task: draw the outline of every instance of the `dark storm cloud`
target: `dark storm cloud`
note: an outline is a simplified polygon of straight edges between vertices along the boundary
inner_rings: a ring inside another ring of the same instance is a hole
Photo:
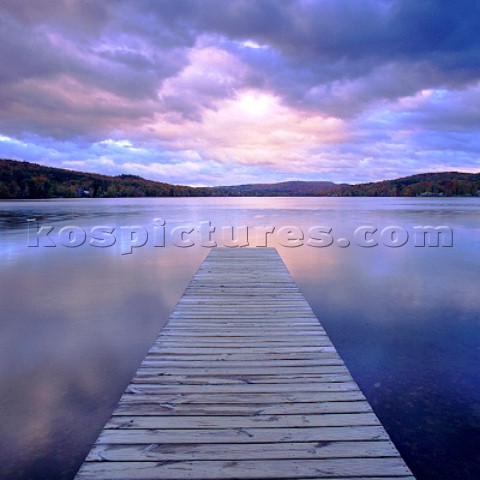
[[[477,78],[480,71],[480,3],[469,0],[461,0],[457,2],[427,0],[377,1],[367,0],[360,2],[353,0],[287,1],[262,0],[253,2],[248,0],[207,0],[200,2],[193,0],[168,0],[161,2],[149,1],[143,3],[161,19],[178,29],[183,25],[198,32],[218,33],[235,40],[250,39],[271,46],[280,52],[292,72],[307,69],[310,75],[304,73],[305,87],[328,81],[357,78],[386,63],[415,64],[421,62],[431,65],[439,71],[439,76],[453,76],[451,82],[464,83]]]
[[[16,2],[4,1],[0,6],[0,104],[5,114],[0,119],[0,129],[8,133],[19,133],[24,129],[45,134],[67,137],[82,135],[91,136],[120,127],[124,121],[151,117],[156,108],[157,92],[163,81],[179,72],[187,63],[185,47],[191,45],[191,40],[179,39],[178,44],[162,48],[151,47],[155,43],[147,36],[137,36],[123,32],[121,26],[130,19],[119,17],[119,11],[112,14],[106,4],[101,7],[73,1],[43,2]],[[155,38],[163,36],[153,32]]]
[[[248,37],[273,47],[280,53],[276,61],[265,62],[265,51],[249,61],[258,71],[263,71],[266,84],[293,104],[299,104],[314,108],[327,108],[332,114],[345,115],[351,107],[352,113],[376,100],[391,99],[413,94],[422,89],[443,87],[460,88],[479,79],[480,71],[480,3],[468,1],[456,2],[454,8],[451,2],[416,1],[388,2],[357,2],[337,0],[317,2],[289,2],[286,7],[280,2],[261,2],[263,7],[254,12],[247,8],[246,17],[264,15],[263,21],[235,23],[234,17],[243,11],[231,2],[224,21],[222,32],[231,37]],[[215,29],[218,22],[204,16],[215,9],[204,9],[199,23],[201,27]],[[354,97],[336,95],[337,88],[346,89],[350,82],[357,91]],[[264,30],[260,25],[270,23],[270,28]],[[244,2],[236,2],[241,6]]]
[[[269,89],[282,96],[289,103],[315,109],[325,109],[331,114],[342,116],[360,111],[365,103],[412,94],[423,88],[460,87],[479,78],[480,68],[480,3],[463,0],[456,2],[425,0],[381,1],[327,0],[318,1],[232,0],[162,0],[83,2],[67,0],[24,2],[4,0],[0,34],[2,66],[1,81],[8,82],[26,78],[70,74],[80,81],[129,99],[155,98],[161,81],[176,74],[188,63],[181,50],[193,46],[198,37],[206,34],[224,38],[222,46],[251,67],[250,81]],[[239,49],[236,42],[251,40],[270,49]],[[181,101],[165,98],[166,104],[182,109]],[[188,115],[202,107],[193,104],[184,107]],[[217,91],[220,99],[226,94],[220,87]],[[212,90],[220,85],[212,83]]]

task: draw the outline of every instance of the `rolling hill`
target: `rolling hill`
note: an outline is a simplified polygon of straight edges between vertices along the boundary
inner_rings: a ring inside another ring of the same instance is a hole
[[[190,197],[213,196],[372,196],[480,196],[480,173],[443,172],[419,174],[392,180],[352,185],[335,183],[326,181],[292,181],[270,184],[254,184],[214,187],[195,187],[171,184],[147,180],[135,175],[110,176],[92,173],[80,172],[39,165],[34,163],[10,160],[0,160],[0,199],[33,199],[89,197],[94,198],[125,197]]]

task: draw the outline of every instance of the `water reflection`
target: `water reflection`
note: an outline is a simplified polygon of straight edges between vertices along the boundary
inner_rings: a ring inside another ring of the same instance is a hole
[[[480,230],[478,220],[479,199],[241,199],[204,199],[66,200],[35,202],[1,202],[0,339],[0,478],[5,479],[70,479],[111,412],[121,394],[208,249],[144,246],[130,255],[121,255],[119,248],[98,249],[85,245],[79,248],[26,248],[26,219],[34,217],[57,227],[74,224],[86,228],[96,225],[151,225],[154,218],[164,218],[169,226],[210,221],[215,225],[295,225],[307,231],[312,224],[332,227],[335,237],[350,237],[354,228],[365,223],[377,226],[451,225],[456,239],[453,248],[416,248],[410,244],[398,249],[382,247],[367,249],[352,245],[344,250],[335,245],[324,249],[305,247],[290,249],[277,245],[283,258],[357,380],[418,478],[479,479],[480,460],[477,446],[480,442],[480,302],[478,283]]]

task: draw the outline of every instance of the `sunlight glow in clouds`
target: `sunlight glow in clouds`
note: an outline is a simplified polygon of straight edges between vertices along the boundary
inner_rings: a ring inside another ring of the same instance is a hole
[[[260,117],[264,117],[274,114],[275,100],[273,97],[266,94],[257,94],[250,92],[246,92],[241,95],[237,102],[240,108],[245,114]]]
[[[342,121],[334,118],[325,118],[289,108],[280,104],[276,97],[260,93],[246,91],[231,99],[226,99],[217,103],[215,109],[205,110],[201,123],[191,118],[178,123],[169,122],[168,115],[159,116],[155,123],[147,126],[148,133],[154,132],[159,139],[165,139],[179,151],[186,149],[198,152],[201,158],[208,158],[223,164],[256,165],[274,166],[288,172],[309,167],[313,173],[316,168],[311,165],[312,159],[311,151],[317,149],[320,145],[339,142],[344,136],[342,129]]]
[[[0,64],[7,67],[0,70],[0,157],[33,161],[48,165],[110,174],[131,173],[166,182],[208,185],[279,181],[293,179],[359,182],[439,170],[479,171],[480,167],[480,6],[475,2],[396,0],[320,0],[316,2],[255,0],[222,0],[106,1],[89,4],[76,0],[39,0],[33,3],[4,0],[0,5]]]

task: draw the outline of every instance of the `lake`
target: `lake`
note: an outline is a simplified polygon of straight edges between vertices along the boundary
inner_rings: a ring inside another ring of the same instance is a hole
[[[74,475],[193,274],[208,253],[211,244],[245,243],[247,227],[249,247],[275,246],[402,455],[418,479],[480,479],[480,198],[170,198],[166,199],[88,199],[36,201],[0,201],[0,313],[0,478],[10,480],[71,479]],[[424,226],[442,227],[436,247],[435,236],[422,234]]]

